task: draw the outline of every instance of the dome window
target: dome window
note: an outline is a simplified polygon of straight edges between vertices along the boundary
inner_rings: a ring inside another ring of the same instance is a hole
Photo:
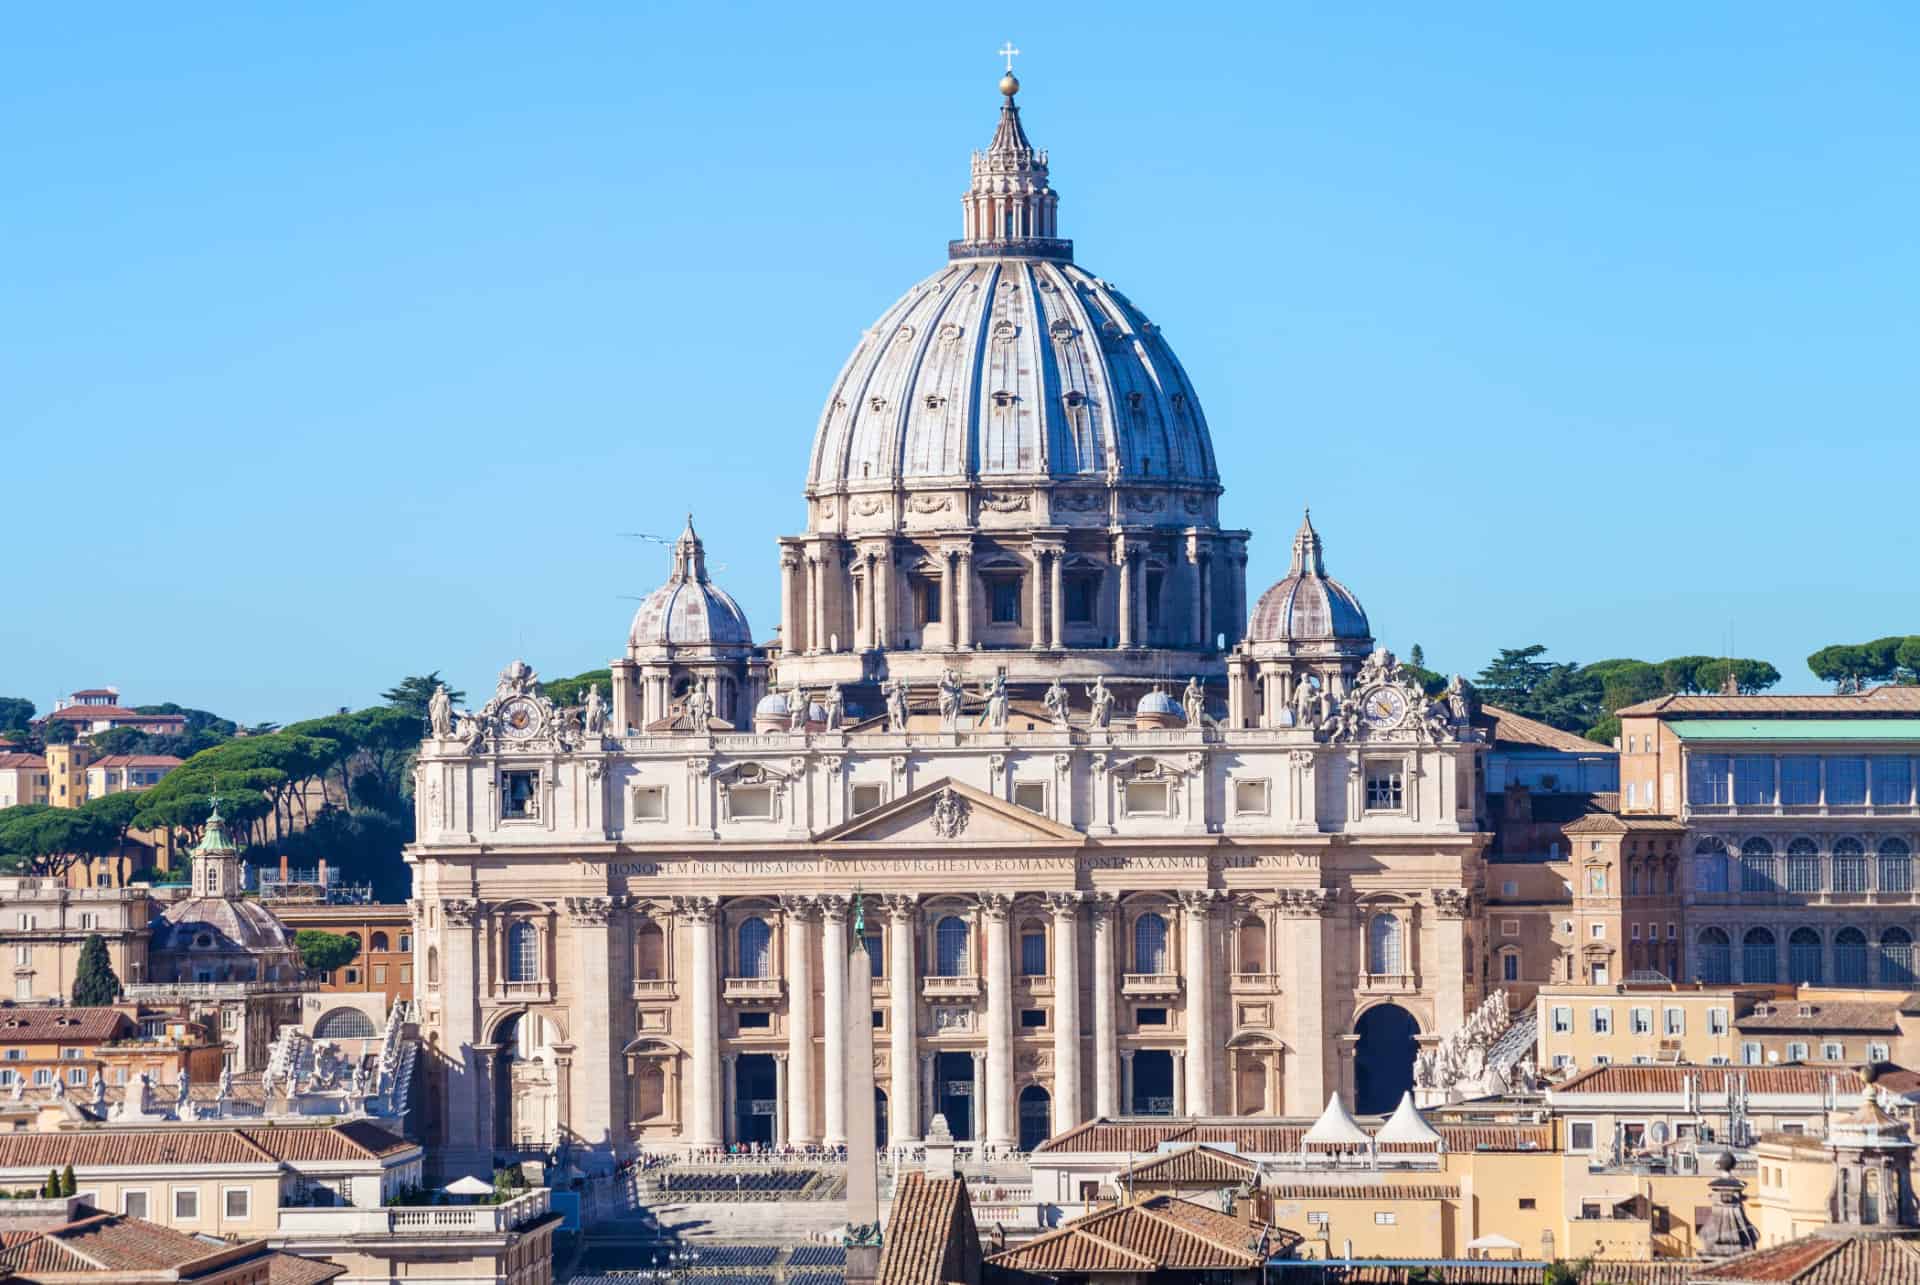
[[[1127,400],[1130,408],[1137,411],[1142,407],[1144,399],[1143,394],[1138,391],[1132,391],[1127,394]]]
[[[925,409],[929,411],[938,411],[945,403],[945,398],[938,394],[928,393],[924,399]]]
[[[869,399],[869,407],[873,412],[878,413],[883,412],[886,408],[887,403],[884,398],[876,395]]]
[[[1005,390],[996,390],[992,395],[993,404],[998,408],[1005,408],[1011,405],[1014,400],[1013,394]]]
[[[1083,406],[1086,401],[1085,394],[1078,390],[1073,390],[1066,393],[1064,397],[1065,404],[1070,408],[1077,408]]]

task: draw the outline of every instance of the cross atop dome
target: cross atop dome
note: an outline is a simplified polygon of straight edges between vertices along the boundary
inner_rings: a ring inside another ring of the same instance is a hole
[[[1049,187],[1047,153],[1034,148],[1024,131],[1015,97],[1022,86],[1012,70],[1012,59],[1021,52],[1008,41],[998,52],[1008,64],[998,86],[1003,98],[996,130],[987,150],[972,155],[972,185],[963,199],[963,238],[949,244],[950,258],[1023,257],[1071,260],[1071,242],[1058,238],[1056,224],[1057,194]]]

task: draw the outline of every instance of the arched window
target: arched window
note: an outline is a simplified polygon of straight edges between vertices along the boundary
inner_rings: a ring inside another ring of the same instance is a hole
[[[1787,874],[1789,891],[1797,893],[1816,893],[1822,888],[1820,862],[1817,846],[1811,838],[1797,837],[1790,842],[1787,852]]]
[[[949,915],[939,920],[935,932],[935,975],[953,977],[971,975],[968,924],[958,916]]]
[[[635,975],[637,979],[652,981],[663,980],[665,964],[664,935],[660,924],[647,920],[638,927],[635,939]]]
[[[1728,934],[1720,928],[1710,926],[1699,933],[1695,955],[1696,978],[1705,983],[1724,984],[1731,981],[1731,943]]]
[[[1777,943],[1774,935],[1768,928],[1756,927],[1749,930],[1743,939],[1742,981],[1749,983],[1773,983],[1778,980]]]
[[[1724,893],[1728,891],[1727,851],[1724,842],[1716,838],[1708,837],[1702,839],[1696,846],[1694,864],[1694,887],[1696,892],[1707,893]]]
[[[515,920],[509,928],[507,943],[507,979],[512,982],[530,982],[540,978],[539,937],[537,926],[526,920]]]
[[[1367,934],[1367,972],[1377,975],[1397,975],[1405,972],[1402,927],[1398,916],[1388,912],[1380,912],[1369,918]]]
[[[355,932],[349,932],[344,935],[358,948],[362,946],[362,940],[359,934]]]
[[[1907,843],[1899,838],[1889,837],[1881,841],[1878,848],[1878,887],[1880,891],[1907,892],[1912,890],[1912,881],[1910,849]]]
[[[1809,927],[1802,927],[1794,930],[1789,939],[1789,981],[1798,984],[1820,985],[1822,979],[1823,967],[1823,947],[1819,933]]]
[[[1265,923],[1257,917],[1250,917],[1242,922],[1237,933],[1237,952],[1240,972],[1248,974],[1267,974],[1267,936]]]
[[[1848,927],[1840,930],[1834,937],[1833,951],[1836,983],[1843,986],[1863,986],[1867,984],[1867,938],[1858,928]]]
[[[1867,863],[1864,846],[1856,838],[1843,838],[1834,842],[1832,850],[1832,882],[1834,891],[1855,893],[1867,891]]]
[[[313,1036],[316,1040],[339,1039],[367,1039],[376,1037],[378,1033],[371,1019],[359,1009],[342,1007],[330,1011],[321,1017],[314,1027]]]
[[[742,921],[737,931],[737,957],[738,977],[761,978],[770,976],[771,932],[766,922],[758,916],[751,916]]]
[[[1162,974],[1168,972],[1166,952],[1167,925],[1165,919],[1156,913],[1149,912],[1138,917],[1134,925],[1134,972],[1144,974]]]
[[[1880,936],[1880,984],[1888,986],[1912,986],[1914,981],[1912,936],[1905,930],[1896,926],[1885,929]]]
[[[1766,839],[1757,837],[1746,840],[1741,849],[1741,888],[1743,892],[1772,892],[1778,889],[1776,873],[1776,855],[1772,844]]]
[[[378,952],[385,952],[390,949],[389,940],[386,934],[382,932],[376,932],[371,935],[369,949]]]

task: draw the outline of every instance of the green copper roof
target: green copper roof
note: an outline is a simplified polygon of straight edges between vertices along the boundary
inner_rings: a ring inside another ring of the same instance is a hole
[[[1669,721],[1668,726],[1684,740],[1767,742],[1857,742],[1920,741],[1920,718],[1803,719],[1774,718],[1770,719],[1683,719]]]
[[[238,851],[225,832],[216,797],[201,840],[192,850],[195,855],[210,854],[229,854]]]

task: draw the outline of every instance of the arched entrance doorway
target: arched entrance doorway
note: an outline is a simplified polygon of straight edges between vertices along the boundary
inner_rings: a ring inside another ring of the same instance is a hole
[[[1419,1032],[1417,1022],[1407,1011],[1394,1004],[1381,1004],[1367,1010],[1358,1021],[1355,1030],[1359,1040],[1355,1055],[1355,1111],[1359,1114],[1383,1114],[1391,1112],[1413,1084],[1413,1066],[1417,1051],[1416,1038]]]
[[[504,1019],[494,1030],[494,1144],[497,1150],[549,1150],[558,1140],[558,1087],[556,1058],[551,1048],[558,1040],[558,1031],[549,1019],[530,1013],[516,1013]]]
[[[975,1137],[972,1106],[974,1059],[970,1052],[940,1052],[935,1061],[935,1099],[938,1111],[945,1116],[951,1134],[957,1140],[971,1140]]]
[[[1022,1152],[1031,1152],[1050,1136],[1050,1097],[1047,1091],[1039,1085],[1030,1085],[1021,1092],[1018,1101],[1018,1146]]]
[[[1173,1114],[1173,1061],[1171,1051],[1144,1049],[1134,1052],[1132,1059],[1132,1099],[1129,1105],[1132,1114],[1169,1116]]]
[[[777,1092],[777,1076],[774,1058],[767,1054],[745,1054],[737,1057],[735,1089],[735,1140],[741,1143],[771,1145],[774,1139],[774,1126],[778,1109]]]

